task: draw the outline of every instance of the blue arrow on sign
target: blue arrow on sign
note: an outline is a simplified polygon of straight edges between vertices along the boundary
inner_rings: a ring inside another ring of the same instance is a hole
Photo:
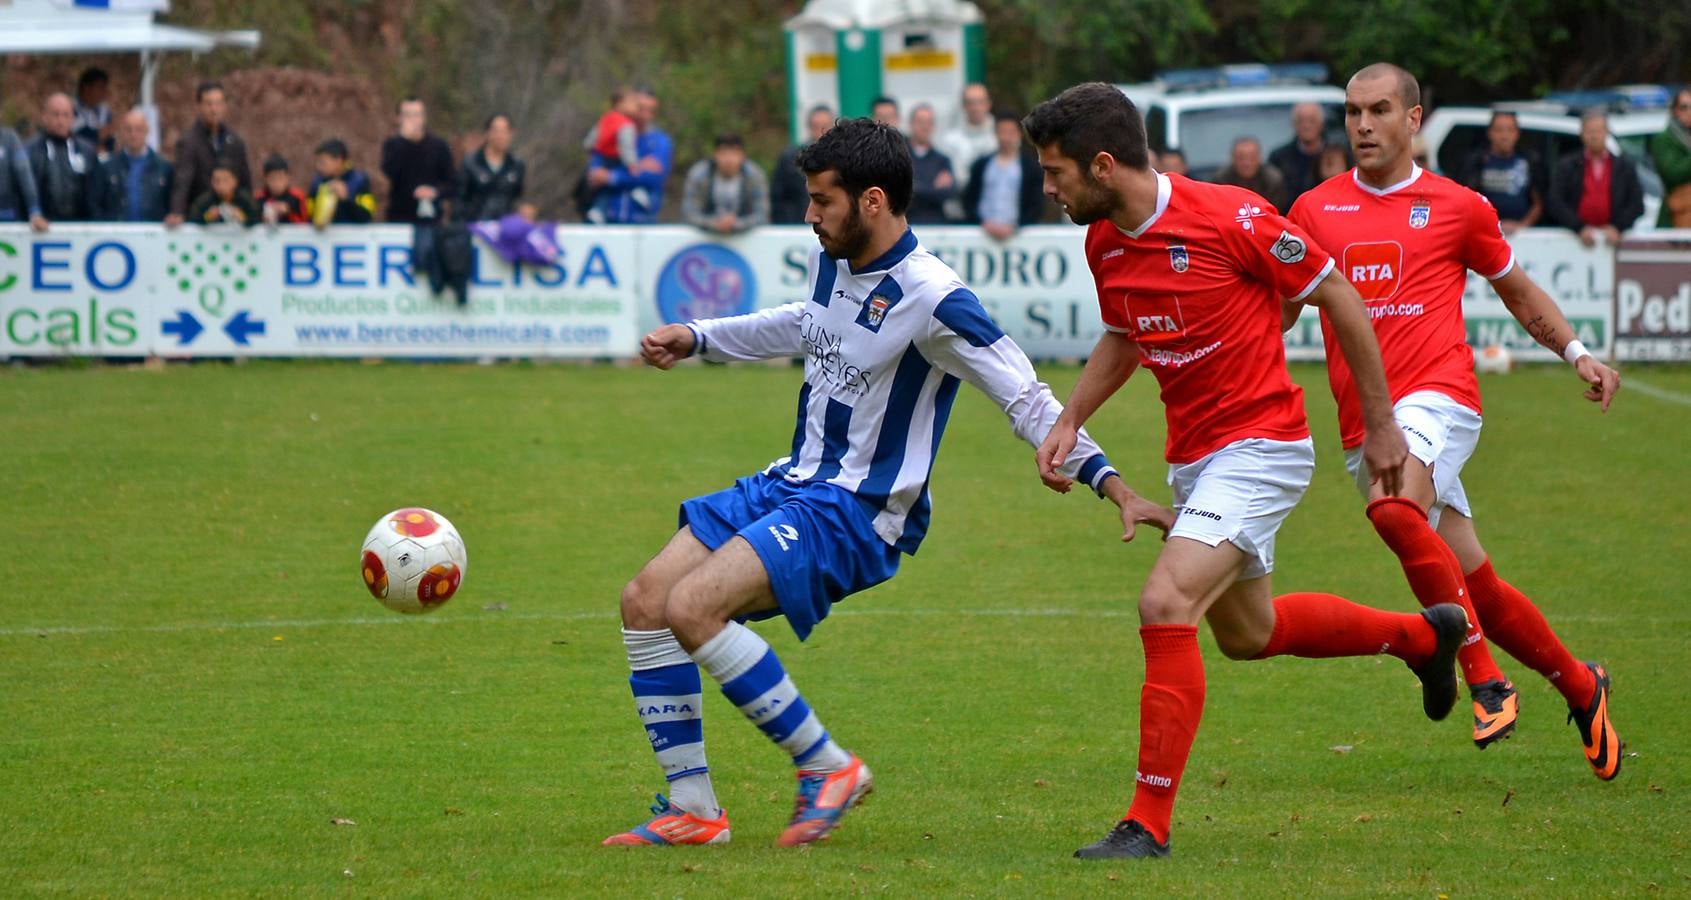
[[[173,334],[177,336],[178,346],[184,346],[192,342],[204,329],[195,317],[186,310],[179,310],[176,319],[164,319],[159,330],[165,334]]]
[[[254,334],[261,335],[265,334],[266,328],[264,321],[249,318],[249,311],[241,309],[222,328],[234,343],[245,346],[249,344],[249,336]]]

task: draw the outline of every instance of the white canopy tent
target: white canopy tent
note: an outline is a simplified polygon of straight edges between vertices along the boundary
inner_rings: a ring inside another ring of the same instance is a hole
[[[202,31],[154,22],[155,14],[169,11],[169,0],[0,0],[0,55],[45,55],[139,53],[141,76],[139,101],[150,122],[152,144],[158,145],[158,121],[154,101],[155,78],[164,52],[181,51],[200,54],[223,46],[257,48],[261,37],[258,31]]]

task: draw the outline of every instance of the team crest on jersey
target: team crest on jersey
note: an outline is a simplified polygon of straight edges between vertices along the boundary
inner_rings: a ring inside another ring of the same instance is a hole
[[[887,298],[879,294],[874,294],[869,297],[865,313],[868,324],[872,327],[878,327],[882,322],[890,304]]]
[[[1430,222],[1430,203],[1426,200],[1416,200],[1411,205],[1408,223],[1411,229],[1424,229]]]
[[[1177,273],[1185,273],[1189,267],[1189,256],[1185,245],[1169,245],[1168,250],[1172,269]]]

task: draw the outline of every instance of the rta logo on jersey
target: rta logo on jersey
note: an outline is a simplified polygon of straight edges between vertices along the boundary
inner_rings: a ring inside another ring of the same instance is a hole
[[[772,525],[767,528],[776,541],[783,552],[789,550],[789,542],[797,544],[800,535],[792,525],[783,523],[779,525]]]
[[[1408,223],[1411,229],[1424,229],[1430,222],[1430,201],[1418,199],[1412,202]]]
[[[1271,247],[1271,252],[1281,262],[1289,265],[1301,262],[1305,257],[1307,248],[1305,242],[1288,231],[1284,231]]]
[[[1185,245],[1170,245],[1168,249],[1172,269],[1177,273],[1185,273],[1189,267],[1189,257]]]
[[[1403,252],[1402,245],[1394,241],[1350,244],[1341,253],[1341,272],[1353,285],[1365,301],[1380,300],[1392,297],[1397,289],[1402,266]]]

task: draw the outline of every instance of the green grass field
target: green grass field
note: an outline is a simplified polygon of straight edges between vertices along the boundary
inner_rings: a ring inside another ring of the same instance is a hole
[[[1618,782],[1592,778],[1558,695],[1527,668],[1501,659],[1522,691],[1522,725],[1513,740],[1480,754],[1471,746],[1464,709],[1436,726],[1423,718],[1414,677],[1394,659],[1229,663],[1204,634],[1209,702],[1176,811],[1173,860],[1085,865],[1068,855],[1106,830],[1130,798],[1142,664],[1133,604],[1158,544],[1119,545],[1112,507],[1085,496],[1046,493],[996,408],[965,389],[936,468],[933,534],[895,581],[849,600],[802,646],[780,621],[759,625],[832,732],[874,766],[878,790],[828,844],[794,852],[769,846],[791,810],[788,762],[707,684],[707,747],[736,838],[729,847],[636,851],[599,848],[600,838],[640,822],[661,778],[632,711],[615,609],[619,588],[673,530],[675,504],[764,465],[790,438],[796,369],[691,367],[669,374],[625,368],[255,363],[146,369],[54,367],[0,373],[0,470],[9,571],[0,603],[0,893],[11,895],[354,896],[1170,895],[1629,896],[1691,893],[1691,761],[1684,687],[1691,679],[1685,564],[1691,557],[1691,369],[1629,370],[1655,392],[1625,391],[1606,417],[1586,405],[1565,366],[1485,379],[1487,434],[1464,479],[1498,570],[1534,597],[1576,654],[1604,659],[1615,675],[1614,721],[1630,748]],[[1299,366],[1320,448],[1316,483],[1280,535],[1277,588],[1333,590],[1373,604],[1408,610],[1415,605],[1344,475],[1322,370]],[[443,611],[418,619],[388,613],[365,594],[356,570],[359,540],[383,511],[414,503],[442,510],[464,533],[471,559],[463,590]],[[1134,485],[1164,501],[1161,406],[1142,376],[1105,409],[1092,429]],[[1077,372],[1045,370],[1061,397]]]

